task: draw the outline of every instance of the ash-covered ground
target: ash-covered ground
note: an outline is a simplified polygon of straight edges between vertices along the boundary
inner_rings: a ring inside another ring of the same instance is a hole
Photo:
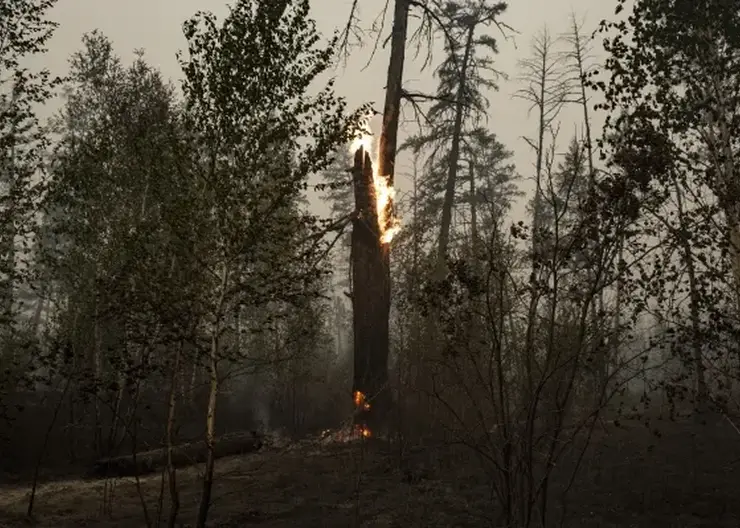
[[[209,527],[259,526],[264,527],[474,527],[495,526],[496,505],[491,499],[491,488],[478,460],[469,452],[439,445],[409,447],[401,458],[397,447],[376,440],[348,441],[341,433],[290,443],[272,440],[260,452],[218,460]],[[566,527],[716,528],[740,526],[740,435],[725,422],[703,425],[689,421],[652,423],[649,427],[637,421],[627,421],[618,427],[612,425],[597,430],[582,462],[582,468],[568,495]],[[158,499],[163,485],[160,473],[140,478],[140,489],[133,477],[112,480],[64,479],[42,484],[37,492],[34,521],[24,519],[30,486],[21,483],[0,488],[0,526],[89,527],[147,527],[143,503],[152,526],[157,526]],[[178,526],[192,526],[199,501],[202,465],[178,470],[181,507]],[[561,492],[568,484],[564,476],[573,460],[563,459],[553,481],[552,526],[560,526]],[[165,507],[159,524],[166,527],[167,491],[165,484]]]

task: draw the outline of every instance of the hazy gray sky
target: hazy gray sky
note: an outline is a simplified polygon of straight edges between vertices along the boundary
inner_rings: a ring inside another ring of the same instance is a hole
[[[174,53],[186,46],[181,29],[182,22],[199,10],[210,10],[219,15],[225,14],[228,2],[219,0],[60,0],[50,16],[61,24],[50,45],[50,53],[42,60],[55,73],[65,73],[69,55],[79,48],[82,34],[97,28],[111,39],[118,54],[127,62],[132,58],[134,49],[144,48],[147,60],[161,69],[165,77],[176,81],[181,76]],[[489,127],[515,155],[514,159],[519,173],[526,178],[532,174],[531,152],[521,137],[533,133],[534,119],[527,119],[527,104],[511,97],[519,86],[516,81],[518,60],[528,55],[530,39],[546,24],[552,34],[568,30],[571,11],[585,21],[585,31],[589,35],[601,19],[611,15],[616,0],[512,0],[501,20],[519,32],[506,41],[500,39],[497,67],[511,78],[500,82],[500,92],[492,94]],[[369,66],[363,69],[369,59],[372,41],[368,41],[366,49],[356,50],[347,67],[336,70],[338,93],[346,97],[352,106],[374,101],[376,109],[381,111],[388,58],[388,49],[380,49]],[[326,36],[346,22],[351,0],[312,0],[312,15]],[[436,86],[430,71],[421,72],[411,56],[405,79],[406,86],[415,90],[433,92]],[[386,0],[361,0],[361,14],[365,27],[369,28],[382,9]],[[565,146],[580,116],[579,108],[571,108],[562,114],[561,143]],[[397,186],[401,192],[408,184],[403,175],[409,168],[408,159],[399,159]],[[411,121],[404,126],[407,132],[414,132],[415,126]],[[599,53],[600,43],[594,50]]]

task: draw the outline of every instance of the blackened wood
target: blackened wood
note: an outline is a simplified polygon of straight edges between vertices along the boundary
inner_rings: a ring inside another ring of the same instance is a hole
[[[355,154],[353,175],[356,210],[352,232],[351,255],[353,296],[354,362],[353,393],[359,391],[366,397],[369,407],[359,409],[355,414],[355,424],[368,427],[373,434],[381,434],[387,430],[391,399],[388,384],[390,285],[388,245],[381,243],[381,234],[378,226],[377,199],[373,182],[372,164],[368,154],[361,148]]]

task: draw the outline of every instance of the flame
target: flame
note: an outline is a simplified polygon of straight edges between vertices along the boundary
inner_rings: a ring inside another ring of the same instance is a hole
[[[360,391],[355,391],[353,395],[355,405],[358,409],[362,409],[364,411],[369,411],[371,407],[370,403],[367,400],[365,394]],[[357,424],[355,428],[358,434],[364,438],[368,438],[372,436],[371,431],[366,424]]]
[[[400,229],[400,222],[398,218],[390,214],[390,208],[395,198],[395,189],[389,183],[390,175],[379,175],[377,171],[378,164],[377,159],[377,154],[373,154],[373,136],[368,132],[362,132],[352,141],[350,149],[353,154],[359,149],[362,148],[369,154],[371,159],[375,159],[373,166],[373,185],[375,193],[378,221],[380,232],[380,240],[382,244],[389,244],[392,240],[394,236]],[[368,129],[368,123],[364,124],[363,129]]]
[[[372,136],[368,133],[362,133],[351,142],[350,151],[353,155],[358,149],[363,148],[365,152],[372,153]]]
[[[372,434],[369,428],[365,426],[358,426],[357,428],[358,432],[362,437],[367,438],[371,438]]]
[[[354,402],[356,407],[362,407],[363,411],[368,411],[371,407],[369,402],[366,400],[366,396],[360,391],[354,391]]]

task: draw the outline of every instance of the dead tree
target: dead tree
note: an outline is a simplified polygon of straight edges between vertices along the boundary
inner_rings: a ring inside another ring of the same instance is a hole
[[[354,341],[354,368],[353,387],[356,409],[353,422],[365,435],[383,433],[387,428],[391,402],[387,369],[389,346],[390,277],[388,244],[382,242],[377,209],[377,199],[371,160],[363,147],[355,153],[353,176],[356,209],[353,219],[353,228],[351,241],[352,290]]]

